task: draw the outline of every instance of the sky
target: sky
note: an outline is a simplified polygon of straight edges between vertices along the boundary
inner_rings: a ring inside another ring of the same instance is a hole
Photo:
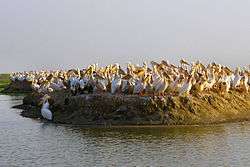
[[[213,62],[213,61],[233,67],[240,65],[245,66],[249,64],[250,52],[250,0],[244,0],[239,1],[233,0],[180,0],[0,0],[0,73],[15,71],[50,69],[56,69],[83,68],[92,63],[97,63],[101,65],[105,65],[111,63],[117,63],[124,64],[128,62],[142,64],[143,61],[149,61],[153,60],[158,61],[164,59],[177,64],[179,59],[183,58],[189,61],[199,60],[205,63]]]

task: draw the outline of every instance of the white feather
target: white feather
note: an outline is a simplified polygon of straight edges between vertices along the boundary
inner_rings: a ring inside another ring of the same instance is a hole
[[[41,110],[41,114],[43,117],[44,118],[48,120],[52,120],[52,113],[49,109],[49,102],[47,101],[45,102],[44,102],[42,107]]]

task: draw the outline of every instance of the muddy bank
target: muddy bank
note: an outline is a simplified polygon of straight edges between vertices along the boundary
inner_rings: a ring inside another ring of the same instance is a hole
[[[175,97],[167,96],[163,98],[155,97],[143,97],[135,95],[122,95],[100,94],[92,94],[73,96],[72,97],[68,91],[61,91],[50,94],[51,98],[50,102],[51,106],[50,108],[53,113],[55,123],[77,124],[84,125],[181,125],[204,124],[209,124],[227,122],[241,121],[250,120],[250,94],[241,94],[237,92],[230,92],[226,95],[222,96],[214,92],[200,95]],[[23,105],[19,106],[25,110],[22,113],[23,116],[35,118],[40,117],[41,97],[43,96],[33,92],[23,99]]]
[[[14,81],[16,82],[12,82],[7,85],[1,92],[2,93],[27,93],[32,92],[31,82],[25,81]]]
[[[23,99],[23,103],[19,105],[13,106],[13,108],[21,109],[22,110],[21,115],[25,117],[34,118],[42,118],[40,111],[41,105],[43,94],[39,94],[39,93],[34,92],[32,93],[26,93],[26,95]]]

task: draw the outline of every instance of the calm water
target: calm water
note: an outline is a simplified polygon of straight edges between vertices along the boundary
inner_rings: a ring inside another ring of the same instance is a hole
[[[20,110],[12,109],[10,107],[21,102],[22,97],[0,95],[0,166],[102,166],[250,166],[250,123],[225,124],[221,125],[201,127],[155,128],[114,128],[110,129],[102,128],[87,128],[61,125],[57,125],[27,118],[24,118],[19,115]]]

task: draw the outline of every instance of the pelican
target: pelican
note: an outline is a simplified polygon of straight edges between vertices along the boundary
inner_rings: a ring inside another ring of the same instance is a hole
[[[70,84],[70,89],[72,94],[75,95],[77,94],[77,90],[79,85],[79,79],[75,77],[71,77],[69,80]]]
[[[146,86],[146,84],[142,82],[142,81],[138,79],[138,80],[135,81],[134,90],[133,89],[133,94],[142,94],[142,93],[144,90]]]
[[[233,85],[232,84],[233,88],[235,88],[240,85],[241,77],[239,73],[240,73],[240,69],[238,66],[237,69],[236,68],[234,76]]]
[[[157,84],[155,85],[154,89],[156,94],[163,95],[164,95],[164,93],[168,86],[169,85],[167,80],[163,75],[159,80]]]
[[[185,65],[189,66],[190,64],[186,61],[183,59],[181,59],[180,62],[181,66]]]
[[[180,75],[180,76],[176,78],[174,82],[172,83],[171,88],[174,92],[179,92],[180,90],[182,86],[183,88],[184,82],[185,84],[184,79],[185,79],[183,75]]]
[[[48,101],[49,96],[47,95],[46,94],[43,98],[43,102],[41,110],[41,114],[43,118],[51,121],[53,119],[53,115],[50,109],[49,108],[50,105]]]
[[[240,91],[248,92],[250,84],[250,69],[244,68],[241,70],[238,66],[234,72],[229,68],[220,64],[211,63],[206,66],[198,61],[190,63],[181,58],[180,62],[181,66],[176,66],[167,61],[163,60],[158,63],[154,61],[149,62],[153,65],[149,67],[145,61],[142,65],[133,64],[129,62],[127,65],[127,70],[123,70],[121,66],[117,63],[108,65],[104,67],[99,67],[97,63],[91,64],[85,68],[82,69],[60,70],[51,71],[47,70],[23,72],[14,72],[10,74],[10,78],[11,82],[31,82],[31,89],[44,94],[65,89],[70,89],[73,95],[79,93],[108,92],[114,93],[121,92],[124,94],[154,94],[163,95],[167,90],[171,90],[176,95],[189,94],[192,87],[194,86],[198,92],[209,91],[215,91],[221,93],[225,93],[232,89]]]
[[[206,88],[204,89],[211,90],[216,82],[216,78],[214,72],[216,70],[212,69],[212,71],[208,77],[208,79],[204,87]]]
[[[80,90],[85,90],[83,89],[87,86],[88,82],[88,79],[87,78],[83,78],[79,80],[79,84]]]
[[[119,88],[120,89],[122,83],[122,79],[121,78],[117,73],[111,83],[111,93],[114,94],[117,92],[118,92]]]
[[[249,88],[248,81],[248,77],[246,74],[242,77],[240,86],[242,91],[244,92],[248,92]]]
[[[163,60],[162,59],[161,64],[167,67],[169,67],[170,66],[168,61]]]
[[[182,87],[180,88],[179,95],[188,94],[189,94],[190,91],[192,87],[192,76],[189,76],[188,78]]]

